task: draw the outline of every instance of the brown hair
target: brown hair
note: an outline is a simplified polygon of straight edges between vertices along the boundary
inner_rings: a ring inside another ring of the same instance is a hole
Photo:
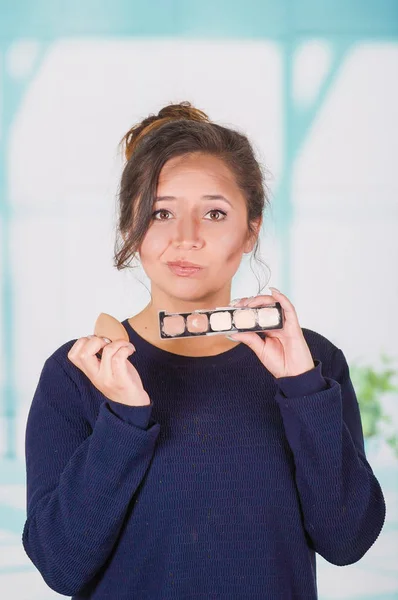
[[[255,233],[252,223],[263,214],[264,206],[269,204],[269,200],[263,172],[259,163],[256,159],[251,145],[246,136],[236,131],[211,122],[206,114],[185,101],[177,104],[170,104],[161,109],[157,115],[151,115],[131,128],[124,136],[119,145],[124,145],[124,153],[127,161],[122,172],[119,195],[118,230],[122,237],[121,248],[118,248],[118,237],[115,243],[114,265],[119,271],[129,266],[128,261],[135,256],[151,223],[153,204],[157,189],[159,175],[162,168],[169,159],[197,152],[209,154],[222,159],[234,175],[237,183],[246,200],[247,210],[247,221],[249,236]],[[258,237],[253,253],[256,255],[259,243]]]

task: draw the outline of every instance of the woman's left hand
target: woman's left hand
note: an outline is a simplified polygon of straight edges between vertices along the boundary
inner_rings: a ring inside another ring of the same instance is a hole
[[[233,307],[238,308],[244,306],[255,308],[276,302],[280,303],[285,315],[285,321],[282,329],[278,329],[263,331],[266,336],[264,340],[255,332],[234,333],[229,335],[232,339],[243,342],[251,348],[263,364],[275,378],[295,376],[313,369],[315,365],[298,320],[295,308],[288,298],[278,290],[270,287],[273,295],[261,295],[250,298],[241,298]]]

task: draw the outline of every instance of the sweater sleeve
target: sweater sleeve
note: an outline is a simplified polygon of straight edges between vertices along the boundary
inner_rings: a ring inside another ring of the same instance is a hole
[[[125,405],[121,403],[107,399],[107,402],[109,406],[109,410],[124,421],[143,429],[146,429],[156,423],[151,416],[153,404],[152,400],[149,405],[135,406]]]
[[[277,378],[276,380],[278,384],[280,392],[286,397],[291,397],[307,395],[327,389],[329,386],[322,374],[322,362],[315,358],[314,363],[314,368],[306,372],[299,375]]]
[[[22,535],[22,543],[27,554],[50,588],[64,595],[76,595],[101,568],[109,556],[121,530],[129,505],[149,466],[161,426],[156,423],[146,430],[115,415],[110,409],[110,400],[102,402],[93,430],[85,415],[83,394],[61,364],[52,355],[44,364],[28,415],[25,440],[27,484],[27,516]]]
[[[291,387],[288,398],[277,388],[276,399],[280,408],[287,439],[294,456],[295,469],[295,479],[301,503],[305,530],[314,549],[330,563],[340,566],[352,564],[360,560],[378,538],[384,524],[386,511],[385,500],[380,486],[365,455],[362,425],[357,397],[350,377],[348,364],[342,350],[335,348],[331,366],[332,377],[324,377],[328,387],[305,395],[298,393],[294,395]],[[296,377],[302,380],[305,374]]]

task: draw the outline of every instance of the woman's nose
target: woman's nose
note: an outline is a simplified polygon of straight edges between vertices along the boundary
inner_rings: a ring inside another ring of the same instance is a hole
[[[179,246],[183,244],[188,247],[191,245],[199,246],[203,243],[201,238],[200,225],[196,219],[188,218],[184,218],[186,219],[181,219],[177,225],[174,238],[174,242]]]

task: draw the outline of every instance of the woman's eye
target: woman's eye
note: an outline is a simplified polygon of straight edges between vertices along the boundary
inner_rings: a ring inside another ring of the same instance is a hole
[[[156,215],[160,213],[166,213],[170,212],[164,209],[161,209],[156,211],[152,214],[152,218],[155,220],[169,220],[167,219],[155,219],[155,215]]]
[[[227,215],[228,214],[219,209],[214,209],[210,211],[206,214],[215,213],[220,213],[224,217],[215,219],[212,218],[209,220],[218,221],[224,220]],[[157,219],[156,216],[160,213],[167,213],[171,212],[165,209],[159,209],[152,214],[152,218],[155,220],[170,220],[167,218],[165,219],[161,218]]]
[[[208,212],[211,213],[219,213],[223,215],[223,218],[219,218],[215,219],[216,220],[219,221],[224,220],[227,215],[226,214],[224,211],[218,209],[214,209]],[[213,219],[210,220],[215,220]]]

